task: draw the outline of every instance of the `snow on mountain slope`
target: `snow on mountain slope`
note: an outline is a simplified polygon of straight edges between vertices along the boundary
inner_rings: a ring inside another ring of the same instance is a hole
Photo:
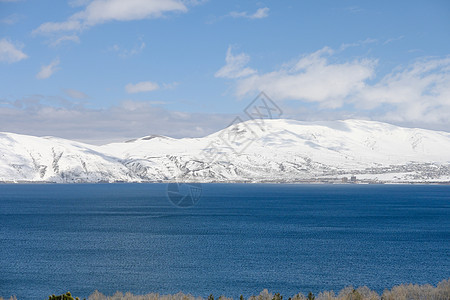
[[[318,122],[305,122],[281,120],[249,121],[238,124],[202,138],[175,139],[159,136],[150,136],[122,143],[115,143],[102,146],[93,146],[56,138],[40,138],[6,133],[0,134],[0,181],[34,181],[73,182],[124,181],[129,182],[152,181],[192,181],[213,182],[242,181],[259,182],[336,181],[352,175],[363,181],[402,182],[450,181],[450,133],[399,127],[380,122],[357,120]]]
[[[37,137],[6,133],[0,133],[0,181],[37,181],[60,182],[71,182],[126,181],[131,181],[136,178],[132,176],[128,169],[118,162],[116,158],[110,157],[97,151],[97,147],[67,140],[49,137]]]

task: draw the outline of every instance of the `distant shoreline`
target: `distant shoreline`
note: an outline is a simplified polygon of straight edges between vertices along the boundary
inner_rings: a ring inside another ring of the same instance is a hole
[[[349,185],[347,186],[356,185],[450,185],[450,181],[419,181],[415,182],[401,181],[397,182],[385,181],[368,181],[346,182],[346,183],[338,181],[302,181],[290,182],[262,181],[209,181],[205,182],[191,181],[135,181],[126,182],[120,181],[108,182],[104,181],[94,182],[84,181],[74,182],[63,182],[41,181],[19,181],[15,182],[11,181],[0,181],[0,185],[8,185],[31,184],[37,184],[60,185],[68,184],[72,185],[83,184],[155,184],[168,184],[172,183],[187,184],[255,184],[275,184],[298,185]]]

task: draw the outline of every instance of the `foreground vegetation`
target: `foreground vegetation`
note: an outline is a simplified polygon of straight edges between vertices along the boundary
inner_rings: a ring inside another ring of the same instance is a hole
[[[365,286],[356,289],[351,286],[343,289],[337,293],[330,291],[321,292],[315,295],[311,292],[306,295],[300,293],[292,297],[286,298],[278,293],[274,294],[269,293],[266,289],[256,296],[250,296],[247,300],[318,300],[450,300],[450,279],[441,281],[436,287],[428,284],[423,285],[411,284],[404,284],[396,286],[389,290],[386,289],[381,295]],[[214,296],[210,295],[207,299],[186,294],[181,293],[170,295],[160,295],[155,293],[151,293],[144,295],[135,295],[128,293],[117,292],[111,296],[107,296],[97,291],[88,296],[88,300],[182,300],[214,300]],[[53,295],[48,297],[49,300],[72,300],[77,299],[69,293],[57,296]],[[232,298],[221,296],[215,300],[232,300]],[[9,300],[16,300],[17,298],[13,296]],[[242,295],[239,300],[245,300]],[[5,300],[1,296],[0,300]]]
[[[390,290],[385,290],[381,296],[376,292],[371,290],[367,287],[360,287],[356,289],[350,286],[343,289],[339,292],[327,291],[321,292],[316,295],[310,293],[306,295],[300,293],[292,297],[286,298],[278,293],[274,294],[269,293],[267,290],[263,290],[258,296],[251,296],[247,300],[281,300],[285,299],[296,300],[309,300],[313,299],[318,300],[389,300],[450,300],[450,280],[443,280],[435,287],[429,284],[423,285],[404,284],[394,287]],[[89,300],[120,300],[124,299],[131,300],[214,300],[213,294],[206,299],[180,293],[172,295],[161,295],[152,293],[145,295],[134,295],[130,293],[124,294],[120,292],[116,292],[113,296],[106,296],[97,291],[89,296]],[[232,300],[232,298],[228,298],[224,296],[220,296],[217,300]],[[241,295],[240,300],[245,300]]]

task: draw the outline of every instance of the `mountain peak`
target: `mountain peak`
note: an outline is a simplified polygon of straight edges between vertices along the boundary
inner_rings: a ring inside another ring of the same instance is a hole
[[[138,141],[146,141],[151,140],[157,138],[165,139],[169,139],[170,138],[165,136],[159,135],[147,135],[149,136],[140,137],[142,138],[133,139],[125,141],[125,143],[132,143]]]

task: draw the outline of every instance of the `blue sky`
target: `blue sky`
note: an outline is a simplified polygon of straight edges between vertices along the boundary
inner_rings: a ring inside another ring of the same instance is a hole
[[[322,120],[356,118],[372,119],[405,126],[414,126],[447,131],[450,126],[450,1],[299,1],[103,0],[38,0],[0,0],[0,130],[35,135],[52,135],[94,143],[102,143],[153,134],[162,134],[176,137],[205,135],[228,125],[263,90],[283,109],[283,117],[301,120]]]

